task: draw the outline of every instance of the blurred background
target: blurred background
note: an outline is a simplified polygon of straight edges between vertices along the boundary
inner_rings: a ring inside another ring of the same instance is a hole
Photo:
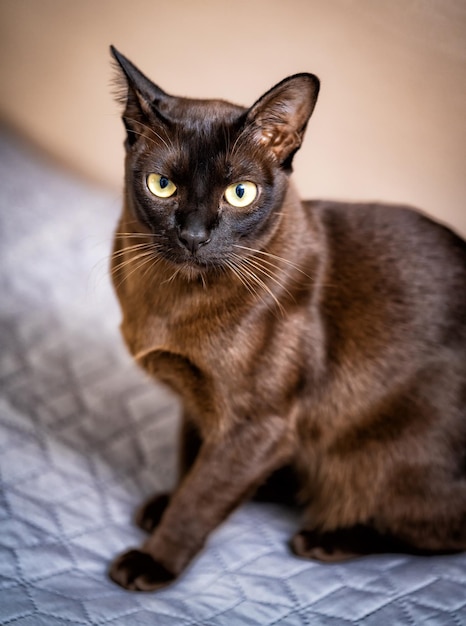
[[[219,97],[250,106],[269,87],[288,75],[306,70],[318,74],[322,83],[321,94],[302,149],[295,162],[296,180],[304,197],[383,200],[415,204],[466,235],[465,176],[466,150],[466,0],[189,0],[78,0],[0,0],[0,117],[73,170],[115,189],[121,189],[123,166],[123,129],[111,91],[112,70],[108,46],[112,43],[167,92],[194,97]]]

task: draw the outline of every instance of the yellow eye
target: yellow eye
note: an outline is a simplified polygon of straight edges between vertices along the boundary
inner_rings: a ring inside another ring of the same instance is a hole
[[[147,185],[151,193],[156,196],[160,198],[168,198],[172,196],[176,191],[176,187],[172,181],[166,177],[159,174],[152,173],[147,176]]]
[[[257,187],[253,182],[242,181],[228,186],[225,191],[225,198],[230,205],[239,208],[248,207],[256,199],[258,191]]]

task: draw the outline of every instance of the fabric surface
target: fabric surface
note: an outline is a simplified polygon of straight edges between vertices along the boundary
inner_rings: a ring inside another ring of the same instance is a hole
[[[258,626],[439,624],[457,626],[466,623],[466,555],[418,558],[401,555],[367,557],[343,564],[319,564],[291,556],[286,543],[300,523],[295,512],[276,506],[251,502],[234,513],[210,538],[207,547],[178,582],[160,592],[139,594],[118,588],[106,576],[108,564],[118,552],[140,543],[144,535],[131,522],[133,510],[147,495],[173,485],[178,408],[172,397],[137,369],[123,347],[118,330],[120,314],[109,283],[107,268],[112,232],[119,213],[120,200],[57,169],[4,129],[0,137],[1,311],[0,342],[0,623],[27,626],[83,625],[228,626],[237,625]]]

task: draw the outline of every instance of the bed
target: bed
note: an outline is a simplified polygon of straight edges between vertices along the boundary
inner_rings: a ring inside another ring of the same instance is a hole
[[[0,393],[0,623],[25,626],[91,625],[224,626],[435,624],[458,626],[466,623],[466,554],[425,558],[402,555],[371,556],[341,564],[321,564],[292,557],[286,543],[298,524],[298,512],[275,505],[250,502],[239,509],[209,538],[208,545],[180,580],[167,589],[153,593],[137,594],[120,589],[107,578],[108,563],[118,552],[140,543],[144,535],[132,523],[132,510],[150,493],[168,490],[175,480],[175,441],[178,424],[178,406],[168,392],[148,380],[127,355],[118,331],[120,313],[110,285],[107,268],[112,232],[120,210],[120,197],[63,170],[5,127],[0,132],[1,265]]]

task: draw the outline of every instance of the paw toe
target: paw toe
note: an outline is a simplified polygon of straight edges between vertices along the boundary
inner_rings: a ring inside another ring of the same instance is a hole
[[[109,575],[112,580],[119,585],[129,590],[146,591],[150,591],[166,585],[176,577],[161,564],[156,561],[148,554],[138,550],[131,550],[116,558],[110,568]]]
[[[314,531],[301,530],[294,535],[291,540],[291,549],[296,555],[308,558],[315,558],[314,553],[317,547],[319,549],[319,534]]]
[[[308,530],[301,530],[292,537],[291,544],[291,549],[296,555],[310,559],[314,559],[325,562],[333,562],[342,561],[360,556],[360,552],[354,549],[353,546],[342,538],[338,532],[320,533],[316,531]]]

